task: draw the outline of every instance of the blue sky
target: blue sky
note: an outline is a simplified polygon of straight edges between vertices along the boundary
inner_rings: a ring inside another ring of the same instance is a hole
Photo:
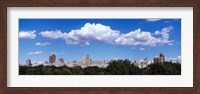
[[[28,58],[34,61],[43,62],[49,60],[49,56],[53,53],[58,57],[55,59],[63,58],[65,61],[70,60],[79,60],[89,54],[92,60],[109,60],[113,59],[117,57],[121,59],[128,59],[132,61],[136,60],[138,58],[143,60],[146,56],[151,60],[161,52],[166,56],[167,60],[171,58],[180,58],[181,54],[181,19],[19,19],[19,59],[21,63],[25,63]]]

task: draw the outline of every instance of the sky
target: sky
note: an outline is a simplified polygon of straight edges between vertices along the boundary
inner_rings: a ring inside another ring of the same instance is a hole
[[[63,58],[65,61],[72,60],[79,60],[89,54],[92,60],[111,60],[115,58],[124,59],[128,59],[132,61],[139,59],[143,60],[147,56],[151,61],[155,56],[159,56],[162,52],[165,56],[166,60],[173,59],[181,59],[181,19],[19,19],[19,62],[24,64],[28,58],[33,62],[41,62],[48,61],[51,54],[56,54],[56,62],[59,58]]]

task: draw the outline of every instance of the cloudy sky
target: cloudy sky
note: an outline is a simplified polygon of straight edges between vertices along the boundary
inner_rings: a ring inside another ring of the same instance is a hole
[[[78,60],[83,57],[87,55],[91,56],[92,60],[110,60],[115,58],[126,59],[133,61],[137,59],[143,59],[147,57],[151,60],[161,52],[165,55],[167,60],[172,59],[181,58],[181,19],[19,19],[19,57],[20,63],[25,63],[26,59],[30,59],[33,61],[43,62],[49,60],[49,55],[53,53],[57,55],[57,60],[60,58],[64,58],[65,61],[70,60]]]

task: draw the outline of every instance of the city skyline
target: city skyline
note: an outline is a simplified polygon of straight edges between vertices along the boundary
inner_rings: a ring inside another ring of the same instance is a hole
[[[44,60],[49,57],[49,54],[56,54],[57,58],[62,58],[66,60],[78,60],[89,53],[92,56],[93,60],[111,60],[117,57],[121,59],[128,59],[132,61],[136,60],[138,58],[143,60],[147,56],[151,60],[161,52],[165,54],[168,61],[170,58],[177,59],[181,58],[181,19],[19,19],[19,59],[20,63],[24,63],[29,58],[33,61],[43,62],[48,60]]]

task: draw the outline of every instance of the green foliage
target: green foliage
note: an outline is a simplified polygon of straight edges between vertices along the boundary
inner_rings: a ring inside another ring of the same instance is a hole
[[[121,60],[113,60],[115,61],[111,61],[110,64],[106,69],[106,74],[113,75],[128,75],[130,71],[129,72],[130,67],[131,63],[130,65],[131,62],[128,60],[123,60],[125,61]]]
[[[96,66],[92,66],[94,67],[87,67],[83,69],[83,73],[86,75],[99,75],[104,74],[103,70],[100,68]]]
[[[164,62],[166,63],[155,63],[148,66],[148,74],[151,74],[160,75],[158,74],[163,75],[180,75],[181,73],[181,64],[168,62]]]
[[[181,64],[168,62],[160,63],[156,63],[148,65],[146,68],[140,68],[131,63],[131,61],[127,59],[125,60],[114,60],[110,62],[108,67],[106,68],[100,68],[96,66],[92,66],[84,68],[79,67],[81,66],[76,66],[72,68],[70,67],[64,66],[60,67],[50,66],[45,66],[41,65],[33,67],[21,66],[19,68],[19,75],[180,75],[181,73]]]
[[[62,74],[61,70],[57,69],[53,69],[52,73],[55,75],[61,75]]]

